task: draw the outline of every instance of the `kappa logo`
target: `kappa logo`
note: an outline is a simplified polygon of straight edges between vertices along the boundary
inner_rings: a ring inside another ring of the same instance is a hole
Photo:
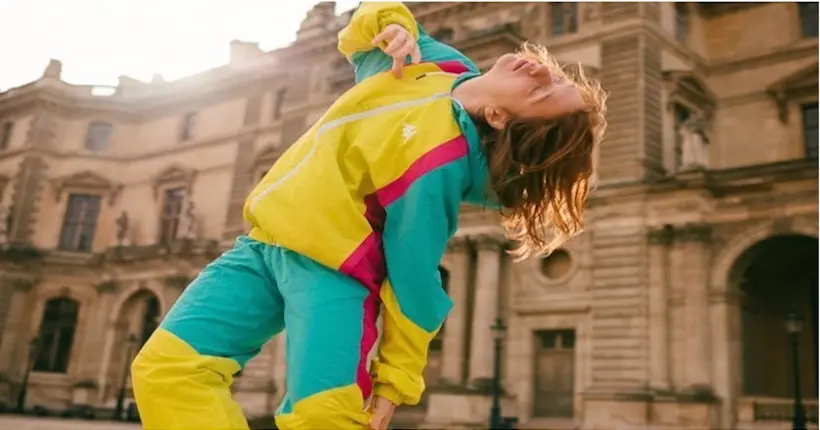
[[[405,143],[415,135],[417,130],[416,126],[414,126],[409,124],[405,124],[402,132],[403,140]]]

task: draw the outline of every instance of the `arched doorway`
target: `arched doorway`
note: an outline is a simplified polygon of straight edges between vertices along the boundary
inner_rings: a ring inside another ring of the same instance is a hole
[[[116,398],[133,357],[139,348],[144,344],[159,325],[161,314],[160,303],[156,295],[148,290],[140,290],[127,299],[123,304],[116,321],[113,347],[111,351],[110,364],[108,370],[105,398],[108,402]]]
[[[789,337],[786,331],[786,316],[792,311],[799,313],[805,320],[800,338],[800,363],[801,387],[806,398],[817,398],[818,388],[817,358],[818,344],[818,240],[812,237],[793,235],[784,235],[763,240],[750,248],[741,255],[735,268],[741,300],[742,357],[742,395],[750,397],[790,398],[793,394],[791,355]]]

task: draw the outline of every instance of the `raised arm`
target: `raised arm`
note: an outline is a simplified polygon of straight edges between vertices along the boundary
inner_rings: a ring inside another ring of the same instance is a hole
[[[387,263],[388,281],[382,286],[381,297],[384,305],[383,334],[375,367],[375,394],[398,404],[417,404],[424,389],[423,370],[426,365],[429,345],[445,320],[453,304],[443,288],[438,267],[446,249],[447,242],[457,228],[459,204],[462,196],[463,172],[462,160],[448,161],[456,159],[462,151],[466,151],[466,143],[458,139],[441,146],[423,158],[422,169],[429,169],[411,183],[402,195],[386,207],[386,221],[383,233],[383,245]]]
[[[338,35],[338,49],[354,66],[357,83],[375,74],[390,70],[394,60],[381,50],[387,47],[389,41],[383,42],[378,46],[374,46],[373,41],[389,24],[396,24],[404,27],[417,42],[421,55],[421,62],[436,62],[457,60],[463,63],[474,72],[478,72],[478,68],[469,59],[456,49],[431,38],[417,22],[408,8],[400,2],[363,2],[354,13],[349,23]]]

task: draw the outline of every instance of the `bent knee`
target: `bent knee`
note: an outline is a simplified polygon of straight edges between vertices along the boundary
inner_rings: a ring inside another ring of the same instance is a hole
[[[195,349],[169,331],[160,328],[155,331],[136,356],[131,365],[132,378],[136,389],[140,386],[159,386],[178,382],[180,378],[197,380],[207,385],[228,386],[232,380],[232,376],[240,369],[239,363],[229,358],[200,355]]]

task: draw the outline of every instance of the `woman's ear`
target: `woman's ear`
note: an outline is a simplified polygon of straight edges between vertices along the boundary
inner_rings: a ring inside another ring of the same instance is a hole
[[[490,106],[483,108],[483,113],[484,119],[488,125],[497,130],[503,130],[509,120],[509,115],[505,112],[500,109]]]

